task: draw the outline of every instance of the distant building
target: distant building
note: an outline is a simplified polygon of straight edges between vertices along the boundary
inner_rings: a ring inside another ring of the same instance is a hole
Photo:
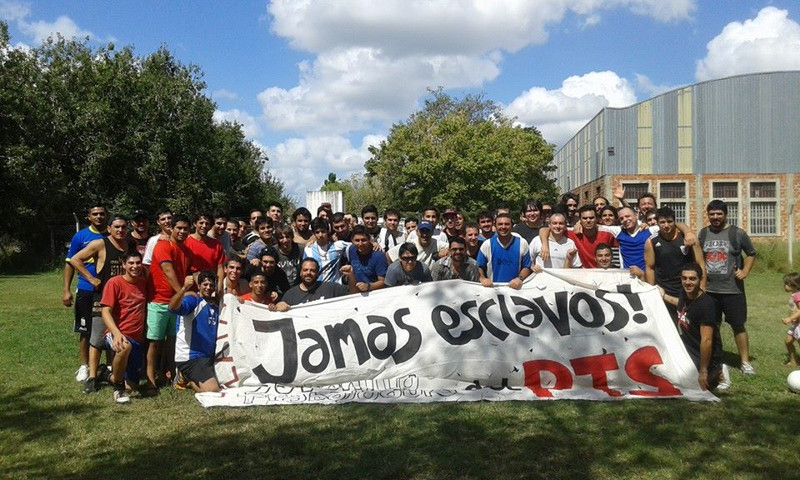
[[[728,204],[730,222],[742,227],[753,237],[787,238],[800,236],[800,214],[796,205],[800,199],[800,70],[742,75],[704,82],[674,90],[626,108],[604,108],[555,154],[556,181],[563,192],[570,191],[579,195],[581,203],[589,203],[597,194],[611,199],[612,190],[619,182],[626,187],[626,199],[633,204],[642,193],[651,192],[656,196],[658,206],[669,206],[675,210],[679,220],[696,229],[706,225],[705,206],[711,199],[722,199]],[[792,204],[794,220],[790,223],[789,214]],[[794,236],[788,233],[792,224]]]

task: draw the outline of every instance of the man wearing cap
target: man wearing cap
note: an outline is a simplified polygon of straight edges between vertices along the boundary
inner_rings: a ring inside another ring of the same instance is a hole
[[[451,239],[461,236],[461,234],[457,227],[458,213],[455,208],[449,208],[443,213],[443,217],[445,224],[445,228],[443,232],[447,237],[448,244]]]
[[[414,239],[409,241],[417,247],[418,252],[417,259],[421,262],[430,267],[432,263],[447,254],[447,243],[433,237],[434,226],[430,221],[423,221],[418,224],[415,234]],[[400,247],[402,244],[390,249],[387,253],[387,260],[391,263],[397,261],[400,256]]]
[[[499,213],[495,219],[495,228],[496,234],[482,245],[479,251],[477,260],[481,284],[490,288],[495,282],[507,282],[509,287],[516,289],[520,289],[524,280],[531,274],[531,258],[527,241],[520,237],[512,235],[512,221],[509,213]]]
[[[421,220],[429,222],[432,226],[432,238],[439,240],[442,243],[446,245],[448,240],[447,238],[447,234],[438,228],[439,211],[436,207],[431,205],[424,208],[421,213]],[[407,237],[406,241],[411,242],[415,241],[416,237],[416,232],[411,232]]]
[[[127,239],[129,243],[135,243],[137,251],[143,256],[145,252],[150,235],[149,230],[149,218],[147,213],[145,210],[139,209],[134,212],[132,222],[132,230],[129,231]]]

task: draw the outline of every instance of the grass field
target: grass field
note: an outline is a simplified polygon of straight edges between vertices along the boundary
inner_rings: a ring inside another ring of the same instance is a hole
[[[135,396],[130,406],[114,406],[108,387],[93,395],[82,394],[73,374],[77,363],[77,342],[71,331],[72,311],[60,305],[60,273],[24,276],[0,276],[0,377],[7,383],[0,391],[0,478],[373,478],[726,478],[799,478],[796,433],[800,396],[787,391],[784,379],[791,369],[782,365],[785,328],[779,321],[788,309],[788,295],[782,291],[781,274],[758,272],[748,278],[749,325],[753,363],[759,375],[746,378],[733,370],[733,387],[714,404],[672,400],[649,400],[601,403],[580,401],[471,403],[420,405],[369,405],[262,407],[243,409],[203,409],[190,393],[167,389],[157,398],[141,399]],[[731,331],[726,326],[723,335],[727,363],[736,363]]]

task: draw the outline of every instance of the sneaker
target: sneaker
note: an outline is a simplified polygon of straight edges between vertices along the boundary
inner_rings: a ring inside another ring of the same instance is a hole
[[[717,387],[717,389],[722,391],[730,389],[731,385],[731,381],[729,369],[728,365],[724,364],[722,366],[721,376],[722,378]]]
[[[753,367],[750,363],[742,363],[740,368],[743,375],[755,375],[755,371]]]
[[[89,375],[89,370],[88,365],[81,365],[77,371],[76,370],[76,375],[75,377],[76,381],[80,382],[84,382],[88,379]]]
[[[95,378],[90,377],[85,380],[83,389],[83,393],[88,394],[96,392],[96,382]]]
[[[120,404],[126,404],[130,402],[130,398],[122,385],[118,385],[114,387],[113,396],[115,403]]]
[[[111,383],[111,370],[110,366],[108,366],[101,364],[98,369],[97,380],[98,383]]]

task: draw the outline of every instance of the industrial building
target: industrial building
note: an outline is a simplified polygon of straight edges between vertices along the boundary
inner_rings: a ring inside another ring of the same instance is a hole
[[[639,195],[648,191],[656,195],[658,206],[669,206],[675,210],[679,220],[696,229],[706,225],[705,205],[714,198],[724,200],[729,208],[728,221],[745,229],[752,237],[795,239],[800,236],[800,213],[796,207],[800,193],[800,70],[741,75],[704,82],[673,90],[626,108],[604,108],[555,154],[556,180],[562,192],[571,191],[579,196],[582,204],[591,202],[595,196],[601,195],[610,199],[614,186],[621,183],[626,189],[626,199],[634,205]]]

